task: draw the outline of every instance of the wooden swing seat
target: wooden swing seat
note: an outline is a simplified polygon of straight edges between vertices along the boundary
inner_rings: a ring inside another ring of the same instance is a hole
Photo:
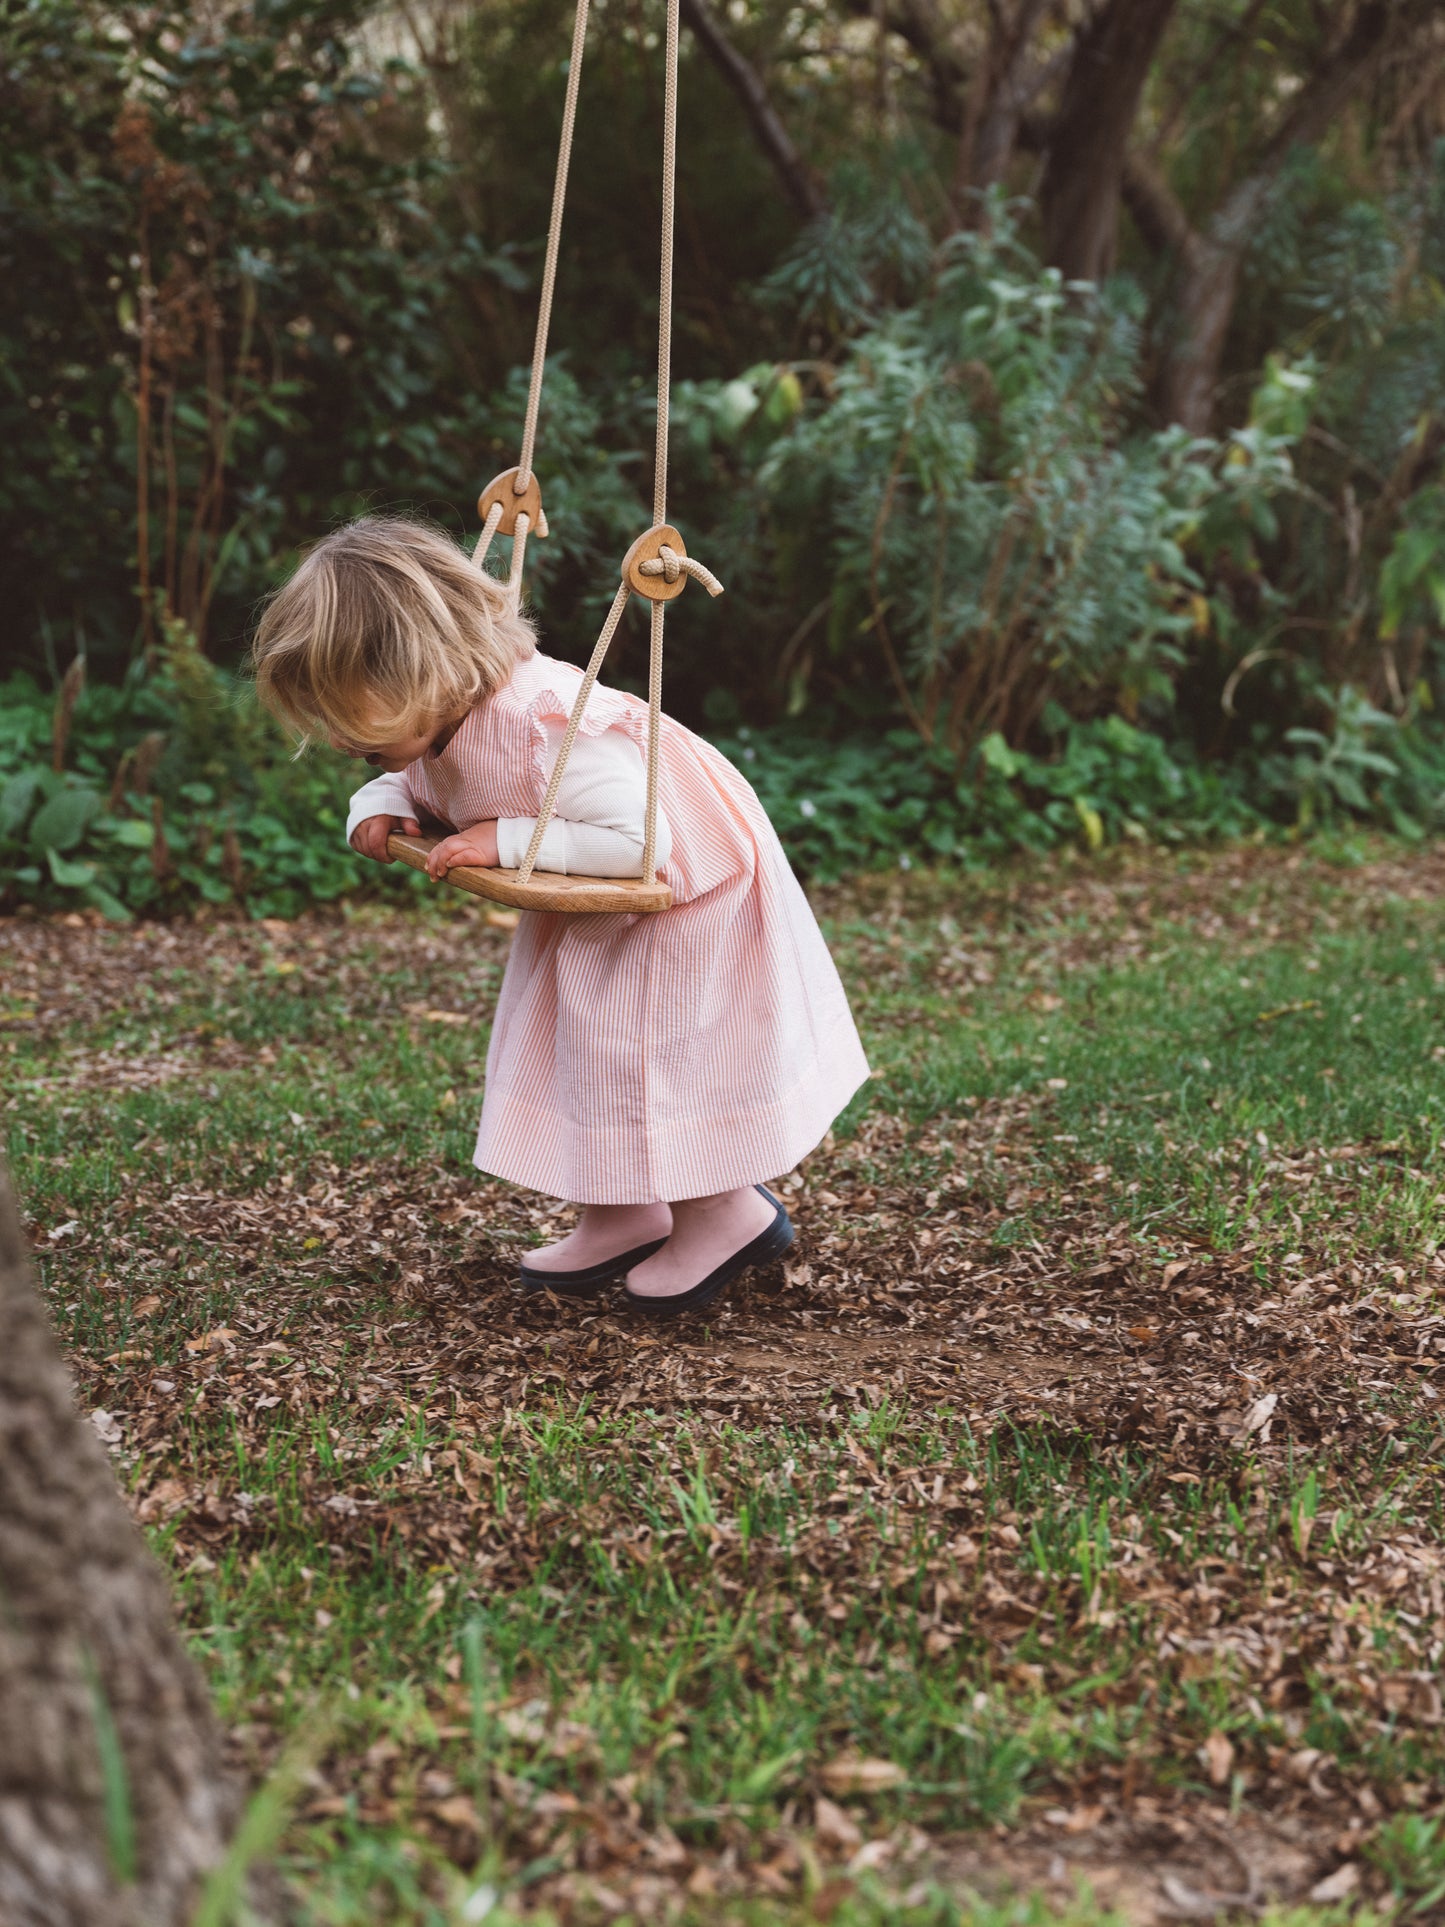
[[[524,881],[514,869],[458,866],[448,870],[444,881],[464,891],[514,908],[546,912],[583,914],[654,913],[671,907],[673,894],[667,884],[636,879],[608,879],[535,872]],[[439,838],[392,833],[387,840],[388,855],[414,868],[424,871],[429,854]]]

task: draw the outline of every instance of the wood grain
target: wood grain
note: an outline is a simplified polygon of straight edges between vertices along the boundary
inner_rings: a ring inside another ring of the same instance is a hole
[[[534,472],[525,491],[517,492],[514,485],[520,470],[514,466],[493,478],[480,495],[478,501],[478,514],[484,524],[493,502],[501,505],[502,513],[497,532],[509,537],[515,533],[518,514],[527,514],[530,533],[545,538],[549,532],[542,506],[540,485]]]
[[[648,576],[641,572],[641,563],[660,559],[661,547],[668,546],[679,558],[687,554],[682,536],[674,526],[664,524],[648,529],[634,541],[623,560],[622,576],[634,592],[652,601],[669,601],[681,594],[689,578],[681,571],[676,580],[669,583],[664,576]]]
[[[448,871],[446,882],[469,893],[519,909],[578,914],[654,913],[671,907],[671,888],[660,882],[649,885],[634,879],[604,879],[537,872],[525,883],[519,881],[516,870],[461,865]],[[393,834],[388,839],[388,854],[414,868],[425,869],[427,857],[439,838]]]

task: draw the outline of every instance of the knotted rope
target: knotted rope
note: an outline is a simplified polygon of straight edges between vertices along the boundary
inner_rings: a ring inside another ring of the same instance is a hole
[[[667,0],[666,26],[656,439],[654,477],[653,528],[665,527],[667,501],[680,0]],[[599,635],[576,698],[524,859],[517,873],[519,883],[530,879],[555,807],[563,777],[589,698],[632,591],[625,574]],[[655,884],[662,714],[660,706],[666,600],[651,599],[648,696],[647,781],[643,882]],[[683,573],[697,580],[715,597],[724,587],[706,566],[664,544],[655,558],[638,563],[639,574],[675,585]],[[569,74],[568,106],[564,113],[564,151],[571,138],[569,115],[575,112],[575,87],[587,0],[579,0],[579,23],[574,35],[573,72]],[[555,238],[560,229],[560,179],[565,173],[565,160],[559,163],[559,187],[554,197],[554,223],[549,238],[549,268],[544,274],[544,317],[550,305],[551,289],[548,274],[555,269]],[[532,444],[524,437],[519,492],[529,471]],[[541,363],[534,354],[533,392],[540,395]],[[525,541],[526,515],[517,519],[519,545]],[[535,426],[535,410],[529,401],[529,435]],[[545,319],[539,319],[538,342],[545,342]],[[520,570],[514,548],[513,577],[519,580]]]
[[[518,470],[514,483],[515,494],[523,495],[530,484],[544,380],[547,343],[552,307],[589,12],[590,0],[577,0],[550,216]],[[517,521],[509,583],[514,596],[519,597],[529,520],[523,515]],[[472,558],[480,569],[502,515],[501,505],[492,505]]]

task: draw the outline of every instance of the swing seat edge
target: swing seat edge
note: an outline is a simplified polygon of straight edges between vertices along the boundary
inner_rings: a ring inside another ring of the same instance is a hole
[[[457,866],[447,872],[445,882],[468,893],[514,908],[546,912],[610,914],[649,914],[672,907],[671,889],[661,881],[649,885],[640,879],[610,879],[536,872],[524,883],[514,869]],[[387,854],[413,868],[424,871],[428,855],[440,838],[393,833],[388,837]]]

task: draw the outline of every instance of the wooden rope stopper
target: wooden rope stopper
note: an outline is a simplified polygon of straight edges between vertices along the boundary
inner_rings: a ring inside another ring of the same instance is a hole
[[[525,514],[530,532],[543,539],[549,532],[542,504],[540,484],[533,473],[519,489],[521,471],[518,466],[499,473],[484,489],[478,499],[478,514],[486,524],[494,508],[501,508],[494,532],[509,536],[515,534],[518,517]]]

